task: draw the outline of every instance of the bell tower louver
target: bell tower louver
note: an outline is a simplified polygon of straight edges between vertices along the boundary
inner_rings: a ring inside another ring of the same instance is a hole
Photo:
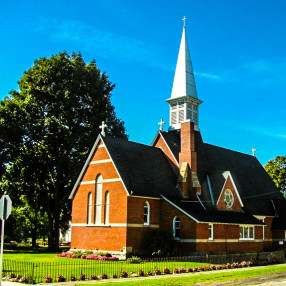
[[[185,17],[183,18],[184,24],[183,31],[181,40],[180,47],[172,90],[171,98],[167,100],[170,106],[170,127],[176,129],[181,129],[181,123],[187,121],[193,121],[195,126],[195,130],[199,130],[199,105],[203,102],[198,99],[195,81],[191,59],[189,49],[185,28]]]

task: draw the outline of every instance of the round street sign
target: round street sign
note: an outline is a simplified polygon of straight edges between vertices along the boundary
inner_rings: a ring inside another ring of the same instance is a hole
[[[11,213],[12,203],[12,202],[9,196],[7,195],[3,195],[0,200],[0,219],[3,220],[7,220],[7,219]]]

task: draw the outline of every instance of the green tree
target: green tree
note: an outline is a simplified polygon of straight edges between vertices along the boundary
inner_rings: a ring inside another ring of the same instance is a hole
[[[12,91],[9,97],[0,102],[0,162],[1,188],[11,196],[13,200],[20,202],[20,197],[24,194],[29,205],[34,208],[35,212],[46,212],[49,221],[48,242],[50,248],[58,248],[59,238],[59,228],[67,223],[70,217],[71,203],[68,199],[69,194],[91,147],[100,131],[99,126],[103,120],[107,125],[106,135],[126,138],[124,123],[117,118],[111,102],[111,93],[115,86],[108,79],[107,75],[99,70],[94,60],[87,64],[83,60],[81,54],[69,54],[63,52],[48,58],[41,58],[35,61],[33,66],[25,72],[19,82],[19,91]]]
[[[286,156],[277,156],[276,158],[269,161],[267,163],[264,168],[273,180],[275,183],[278,189],[281,191],[285,198],[286,198]]]

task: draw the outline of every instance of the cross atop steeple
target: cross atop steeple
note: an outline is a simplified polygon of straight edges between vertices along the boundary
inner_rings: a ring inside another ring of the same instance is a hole
[[[255,152],[256,150],[253,146],[251,151],[253,156],[255,157]]]
[[[102,125],[99,126],[100,129],[102,129],[101,134],[101,135],[105,136],[105,129],[107,126],[104,121],[102,121]]]
[[[162,118],[161,121],[157,124],[160,125],[160,129],[158,130],[163,131],[163,126],[165,123],[163,120]]]
[[[184,22],[184,28],[185,26],[185,20],[187,19],[184,15],[184,18],[182,19]]]

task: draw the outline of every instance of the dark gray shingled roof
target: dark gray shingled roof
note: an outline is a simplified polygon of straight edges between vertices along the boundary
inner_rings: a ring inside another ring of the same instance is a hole
[[[191,202],[183,200],[167,198],[170,201],[175,205],[187,213],[198,221],[201,222],[210,223],[208,222],[217,223],[242,224],[257,225],[263,225],[263,222],[259,220],[250,214],[244,212],[224,211],[212,209],[207,209],[205,210],[199,202]]]
[[[286,230],[286,201],[285,199],[281,199],[279,200],[272,200],[273,205],[275,210],[275,217],[273,220],[271,228],[273,230]]]
[[[161,149],[121,139],[105,136],[103,139],[105,145],[127,189],[129,193],[133,192],[132,195],[156,197],[160,198],[160,194],[171,196],[180,196],[179,192],[176,188],[178,175],[174,170],[172,166],[173,163],[165,155]]]
[[[283,199],[283,197],[256,157],[231,150],[208,144],[203,142],[200,132],[195,131],[195,146],[197,154],[198,166],[198,178],[202,187],[202,200],[207,206],[212,207],[210,192],[207,182],[207,176],[209,176],[215,204],[218,199],[225,181],[224,172],[229,171],[234,181],[244,206],[244,211],[257,215],[267,215],[274,216],[275,214],[271,199]],[[180,130],[173,130],[168,132],[162,132],[163,137],[176,158],[179,159],[180,145]]]

